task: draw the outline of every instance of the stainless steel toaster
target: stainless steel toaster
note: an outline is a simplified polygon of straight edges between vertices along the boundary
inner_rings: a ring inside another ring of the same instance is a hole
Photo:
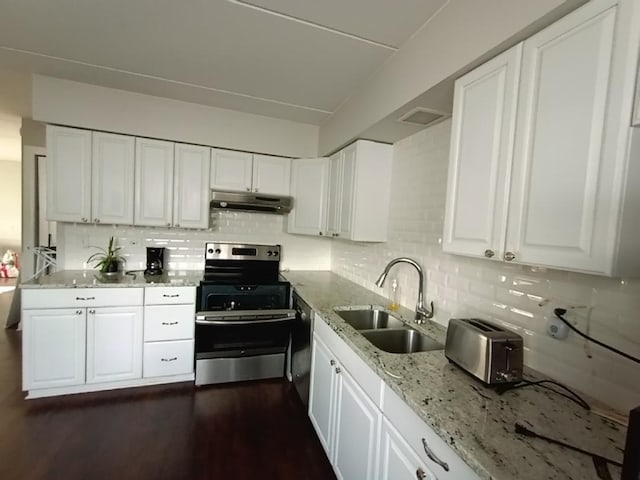
[[[521,336],[511,331],[481,319],[453,319],[449,321],[446,339],[445,354],[449,360],[487,384],[493,384],[514,383],[522,380],[523,364],[523,340]]]

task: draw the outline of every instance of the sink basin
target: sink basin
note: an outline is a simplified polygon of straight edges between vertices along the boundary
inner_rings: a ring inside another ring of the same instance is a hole
[[[350,325],[357,330],[383,329],[394,328],[400,328],[406,325],[402,321],[390,314],[382,310],[374,309],[363,309],[361,310],[339,310],[335,312]]]
[[[384,351],[391,353],[410,353],[431,351],[444,349],[444,345],[428,337],[413,329],[407,328],[403,329],[376,330],[359,332],[375,346]]]

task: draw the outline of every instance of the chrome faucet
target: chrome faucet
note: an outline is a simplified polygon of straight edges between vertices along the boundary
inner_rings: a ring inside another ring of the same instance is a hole
[[[429,311],[424,304],[424,274],[420,265],[415,261],[406,257],[400,257],[392,260],[388,263],[384,270],[375,283],[377,287],[382,287],[391,268],[398,263],[406,263],[411,265],[416,268],[419,276],[419,289],[416,307],[415,320],[416,323],[421,324],[426,323],[426,320],[432,318],[434,315],[434,307],[433,302],[430,302],[431,311]]]

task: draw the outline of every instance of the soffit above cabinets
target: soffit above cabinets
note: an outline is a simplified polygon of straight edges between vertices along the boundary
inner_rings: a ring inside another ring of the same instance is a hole
[[[109,87],[319,125],[324,121],[350,96],[412,35],[445,4],[448,0],[364,0],[305,2],[290,0],[185,0],[178,2],[167,0],[115,0],[96,2],[21,0],[4,4],[0,21],[0,64],[19,71],[35,73]]]

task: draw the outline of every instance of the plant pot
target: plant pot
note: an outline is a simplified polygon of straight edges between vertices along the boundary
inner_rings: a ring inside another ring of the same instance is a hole
[[[116,261],[112,263],[106,264],[102,270],[101,269],[101,273],[106,274],[117,274],[119,270],[119,265]]]

